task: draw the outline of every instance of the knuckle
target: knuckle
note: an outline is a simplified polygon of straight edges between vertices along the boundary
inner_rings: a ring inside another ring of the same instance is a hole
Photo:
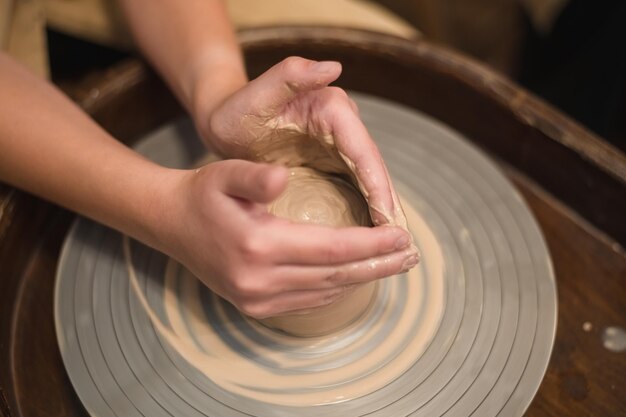
[[[340,299],[344,295],[345,291],[346,290],[342,287],[326,294],[322,299],[322,305],[328,305]]]
[[[242,254],[246,260],[255,262],[263,260],[267,254],[267,241],[259,234],[248,232],[248,234],[243,237],[241,243],[241,247],[240,247]]]
[[[355,283],[351,283],[353,284],[347,284],[343,286],[343,291],[342,295],[344,296],[353,292],[359,287],[359,285]]]
[[[335,264],[339,263],[346,258],[349,251],[349,249],[345,243],[338,241],[333,244],[326,249],[326,259],[329,264]]]
[[[230,275],[229,283],[232,295],[238,299],[243,299],[245,300],[252,299],[263,296],[264,292],[264,287],[262,284],[260,279],[252,274],[248,274],[240,272]]]
[[[276,182],[271,181],[269,177],[270,173],[267,172],[264,166],[263,170],[255,171],[254,173],[255,177],[253,179],[256,185],[256,187],[262,195],[266,196],[273,192],[276,186]]]
[[[343,102],[347,102],[350,100],[346,92],[346,91],[339,87],[333,86],[331,86],[327,88],[329,99]]]
[[[238,298],[245,294],[246,282],[246,275],[238,271],[234,271],[227,275],[227,286],[232,296]]]
[[[241,303],[237,306],[240,311],[247,316],[256,319],[261,319],[269,317],[269,313],[266,307],[261,303],[249,301]]]
[[[279,64],[280,69],[287,74],[293,74],[297,72],[301,68],[303,63],[305,60],[303,58],[295,56],[291,56],[284,59]]]
[[[347,280],[348,276],[347,272],[344,270],[336,270],[325,278],[325,280],[329,285],[334,287],[335,286],[343,284],[346,280]]]
[[[347,94],[344,90],[338,87],[331,86],[324,89],[324,94],[323,99],[324,107],[329,111],[333,113],[343,114],[347,111],[354,113],[353,107],[350,102],[350,99]]]

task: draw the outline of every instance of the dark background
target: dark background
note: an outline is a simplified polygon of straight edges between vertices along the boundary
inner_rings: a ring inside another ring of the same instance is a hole
[[[458,6],[447,11],[448,15],[437,21],[430,15],[424,13],[418,2],[395,0],[380,0],[381,3],[412,23],[422,31],[427,38],[460,50],[490,65],[556,106],[593,131],[626,152],[626,0],[570,0],[553,25],[549,33],[541,34],[534,27],[522,8],[507,7],[491,2],[471,1],[477,5]],[[105,68],[127,57],[130,53],[108,48],[48,30],[48,39],[52,80],[63,88],[91,72]]]

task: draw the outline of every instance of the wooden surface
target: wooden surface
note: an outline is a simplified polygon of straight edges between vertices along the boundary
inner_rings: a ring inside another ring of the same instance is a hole
[[[414,44],[394,38],[359,32],[317,29],[266,29],[242,33],[251,73],[256,74],[281,57],[295,52],[303,56],[341,59],[345,69],[339,85],[368,93],[375,93],[415,107],[445,121],[494,155],[525,197],[542,228],[553,258],[559,294],[559,322],[554,352],[545,378],[527,416],[626,416],[626,353],[611,353],[602,346],[601,332],[607,325],[626,327],[626,256],[617,241],[625,238],[626,163],[621,155],[553,109],[480,66],[424,42]],[[52,292],[59,249],[72,217],[70,213],[5,186],[0,186],[0,365],[0,411],[3,416],[86,416],[65,374],[53,331]],[[161,83],[138,62],[127,62],[103,75],[93,78],[70,92],[103,126],[127,143],[181,112]],[[587,321],[594,327],[587,333],[582,326]]]
[[[608,326],[619,326],[626,329],[626,254],[613,241],[603,236],[586,221],[549,195],[526,177],[508,168],[506,172],[521,192],[538,220],[548,244],[553,261],[557,283],[559,310],[556,340],[549,367],[541,387],[527,414],[529,416],[626,416],[626,352],[617,353],[606,350],[602,342],[602,332]],[[591,331],[584,331],[583,323],[591,323]]]

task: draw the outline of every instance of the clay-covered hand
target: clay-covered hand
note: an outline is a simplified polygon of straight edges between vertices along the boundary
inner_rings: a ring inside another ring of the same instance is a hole
[[[227,160],[207,165],[197,170],[183,171],[173,187],[168,210],[169,233],[163,235],[162,242],[169,242],[166,251],[187,267],[210,288],[250,316],[260,318],[323,306],[340,298],[356,285],[394,274],[417,264],[417,257],[409,245],[409,235],[398,227],[364,227],[336,228],[307,224],[297,224],[269,215],[265,207],[285,189],[287,182],[287,168],[239,160]]]
[[[272,149],[284,145],[273,145],[278,137],[288,135],[313,138],[325,149],[336,154],[349,167],[369,205],[372,219],[375,225],[396,225],[406,227],[404,215],[379,151],[359,117],[357,106],[341,88],[327,86],[339,77],[342,69],[339,63],[330,61],[318,62],[296,57],[290,57],[279,63],[229,97],[212,111],[199,108],[194,111],[199,130],[210,146],[226,157],[276,162],[267,158]],[[315,155],[304,155],[305,161],[290,161],[294,165],[305,164]],[[324,166],[321,170],[332,171],[333,167]],[[312,153],[297,151],[300,154]]]

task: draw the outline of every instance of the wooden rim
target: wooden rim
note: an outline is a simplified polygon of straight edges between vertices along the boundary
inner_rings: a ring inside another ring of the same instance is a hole
[[[418,109],[454,127],[505,165],[525,174],[515,181],[541,216],[556,261],[557,277],[560,270],[580,287],[583,281],[578,275],[598,272],[617,277],[623,266],[623,255],[598,239],[597,229],[578,230],[575,222],[588,221],[623,244],[626,240],[626,223],[622,221],[626,206],[626,161],[623,154],[539,99],[470,59],[422,40],[412,42],[389,36],[347,28],[251,28],[240,33],[252,77],[285,56],[299,54],[314,58],[340,59],[344,64],[344,74],[338,83],[344,87],[388,98]],[[26,331],[21,326],[30,323],[38,336],[17,348],[27,349],[33,363],[46,364],[51,383],[36,403],[62,407],[61,415],[74,415],[79,404],[65,376],[51,326],[51,291],[60,245],[71,219],[71,214],[20,191],[0,184],[0,263],[5,279],[0,279],[0,337],[0,415],[22,416],[12,385],[15,338]],[[132,58],[109,70],[106,78],[87,83],[74,97],[93,118],[118,138],[127,143],[181,113],[180,107],[158,78],[139,61]],[[577,327],[580,314],[609,318],[619,324],[620,287],[606,279],[602,287],[585,293],[589,306],[570,306],[565,321],[565,329]],[[553,208],[552,198],[524,184],[535,182],[580,214],[581,218],[563,220],[562,208]],[[563,352],[559,353],[558,336],[556,373],[569,361],[570,333],[560,335]],[[548,373],[551,387],[558,383],[560,376]],[[146,109],[130,122],[128,115],[137,113],[137,109]],[[25,314],[25,306],[36,307],[36,312]],[[576,251],[567,245],[570,239],[576,240]],[[577,286],[565,295],[576,296]],[[583,354],[596,352],[590,346]]]
[[[251,77],[256,76],[284,57],[295,54],[318,59],[336,59],[343,62],[344,73],[337,83],[342,87],[380,96],[408,105],[439,119],[459,131],[501,161],[521,171],[611,237],[626,246],[626,223],[622,221],[626,206],[626,155],[541,99],[492,70],[470,58],[422,39],[412,41],[389,35],[353,29],[299,26],[295,27],[269,27],[242,30],[239,34]],[[141,120],[127,130],[118,128],[111,115],[111,108],[118,108],[117,116],[127,107],[146,105],[160,112],[160,120],[180,110],[158,79],[144,64],[136,60],[128,60],[110,71],[110,75],[75,97],[84,109],[117,137],[125,141],[155,126],[156,120]],[[409,86],[397,86],[393,80],[382,79],[387,74],[393,74],[393,78],[413,81]],[[148,102],[150,97],[161,101],[161,107]],[[136,97],[138,92],[145,97]]]

